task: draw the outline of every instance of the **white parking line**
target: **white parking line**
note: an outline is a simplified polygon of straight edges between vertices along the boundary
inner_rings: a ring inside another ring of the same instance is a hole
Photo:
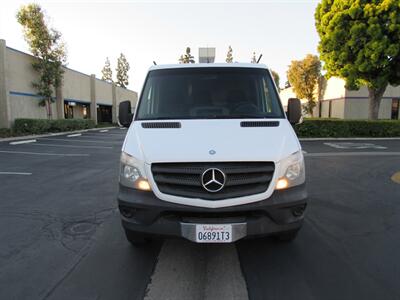
[[[30,140],[26,140],[11,142],[8,144],[13,145],[17,145],[21,144],[32,143],[36,142],[36,139],[32,139]]]
[[[53,156],[72,157],[86,157],[91,155],[89,154],[68,154],[54,153],[50,153],[32,152],[14,151],[8,151],[0,150],[0,153],[13,154],[33,155],[46,156]]]
[[[85,133],[84,136],[89,136],[106,137],[124,137],[125,135],[125,133],[116,133],[106,132],[102,133],[98,132],[87,132],[89,133]]]
[[[169,240],[164,242],[159,254],[156,266],[147,289],[144,300],[163,299],[233,299],[237,300],[242,299],[248,299],[248,294],[245,280],[240,267],[239,259],[236,248],[234,244],[220,245],[200,245],[177,240]]]
[[[92,133],[86,133],[88,134],[84,134],[80,137],[70,138],[67,140],[72,141],[79,140],[80,138],[84,139],[88,138],[92,139],[101,140],[109,139],[111,137],[107,136],[106,137],[107,133],[92,135]],[[118,142],[118,140],[114,139],[110,139],[110,141]],[[121,136],[121,141],[124,136],[122,134]],[[53,138],[52,136],[51,138]]]
[[[111,149],[114,147],[102,146],[85,146],[67,145],[50,144],[44,143],[36,143],[35,146],[39,146],[56,147],[73,148],[84,148],[101,149]]]
[[[76,133],[78,134],[72,134],[66,136],[68,137],[75,137],[83,135],[80,133]]]
[[[382,149],[387,149],[387,147],[382,146],[370,143],[362,143],[344,142],[337,142],[333,143],[325,143],[323,144],[337,149]]]
[[[74,143],[91,143],[104,144],[108,144],[119,145],[122,144],[118,141],[113,141],[115,142],[110,141],[96,140],[90,140],[72,139],[60,139],[46,138],[43,138],[39,139],[39,144],[40,142],[41,141],[56,141]]]
[[[100,130],[100,132],[108,132],[108,130]]]
[[[122,127],[118,129],[122,130],[126,130],[128,128],[124,127]]]
[[[32,173],[22,172],[0,172],[0,175],[22,175],[27,176],[32,175]]]
[[[89,140],[77,139],[68,139],[50,138],[41,138],[40,137],[39,142],[43,140],[54,141],[71,142],[75,143],[76,142],[91,143],[95,143],[112,144],[119,144],[119,142],[117,141],[114,142],[110,141]]]
[[[335,152],[315,153],[307,153],[303,155],[306,157],[326,157],[345,156],[400,156],[400,152],[381,152],[375,151],[377,152]]]
[[[123,141],[125,136],[118,137],[116,138],[108,136],[90,135],[85,135],[81,137],[84,139],[90,139],[102,141],[102,140],[106,140],[114,142],[121,142],[121,145]],[[106,134],[108,133],[103,133]]]
[[[351,140],[360,141],[376,141],[395,140],[400,140],[400,137],[376,137],[378,138],[370,137],[358,137],[360,138],[355,137],[349,138],[299,138],[300,141],[305,141],[303,142],[311,141],[309,142],[318,141],[353,141]]]

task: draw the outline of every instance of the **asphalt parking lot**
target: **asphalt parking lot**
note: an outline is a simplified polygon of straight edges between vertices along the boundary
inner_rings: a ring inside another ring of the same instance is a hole
[[[231,245],[200,245],[181,240],[171,240],[134,249],[125,239],[120,223],[116,200],[119,154],[126,130],[116,129],[86,132],[70,137],[66,135],[38,138],[34,143],[14,144],[0,141],[0,299],[262,299],[399,299],[400,259],[400,175],[396,175],[400,170],[400,140],[340,140],[302,141],[306,161],[309,202],[305,224],[297,239],[288,245],[269,238],[261,240],[243,240]]]

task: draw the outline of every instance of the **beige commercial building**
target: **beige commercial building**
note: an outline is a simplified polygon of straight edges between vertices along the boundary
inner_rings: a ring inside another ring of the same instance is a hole
[[[319,101],[317,106],[314,111],[314,117],[352,119],[368,119],[369,100],[367,87],[363,87],[356,91],[345,89],[345,80],[333,77],[326,81],[316,97]],[[400,87],[388,86],[383,97],[380,108],[379,115],[379,119],[400,119]],[[296,96],[291,87],[281,90],[280,95],[283,105],[286,106],[288,99]],[[302,103],[307,102],[303,98]]]
[[[132,108],[136,106],[137,98],[138,97],[136,92],[123,88],[117,86],[113,83],[106,82],[96,78],[95,75],[88,75],[65,67],[63,86],[53,93],[55,102],[52,105],[53,119],[73,118],[77,119],[90,118],[97,122],[109,122],[117,123],[118,113],[118,106],[121,101],[129,100],[132,104]],[[32,69],[33,56],[15,49],[8,47],[5,40],[0,40],[0,128],[12,126],[13,122],[16,118],[47,118],[46,108],[39,106],[40,97],[31,83],[37,81],[37,73]]]

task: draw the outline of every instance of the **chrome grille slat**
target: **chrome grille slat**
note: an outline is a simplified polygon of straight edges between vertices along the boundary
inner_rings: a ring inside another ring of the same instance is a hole
[[[154,176],[155,181],[158,183],[165,183],[187,185],[197,186],[201,186],[201,183],[198,175],[192,176],[186,178],[180,175],[181,176],[167,176],[172,174],[165,175],[163,174],[158,174]]]
[[[272,179],[272,175],[260,175],[262,176],[246,178],[235,179],[231,179],[231,176],[227,181],[226,186],[243,185],[255,183],[260,183],[264,182],[269,181]]]

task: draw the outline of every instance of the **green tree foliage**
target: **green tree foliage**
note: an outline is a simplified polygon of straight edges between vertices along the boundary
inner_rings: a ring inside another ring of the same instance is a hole
[[[179,63],[195,63],[194,56],[191,55],[191,51],[190,47],[187,47],[186,49],[186,53],[180,56],[179,61]]]
[[[317,31],[320,37],[319,52],[328,76],[338,76],[344,78],[349,89],[357,89],[366,84],[369,91],[370,104],[369,119],[377,119],[381,100],[388,84],[396,85],[400,84],[400,5],[398,0],[323,0],[318,6],[315,15]]]
[[[297,97],[301,99],[307,99],[307,103],[304,108],[305,112],[312,115],[314,107],[316,106],[316,93],[319,79],[321,75],[321,63],[318,57],[315,55],[308,54],[303,60],[296,61],[292,61],[287,74],[288,79]]]
[[[278,89],[280,89],[279,86],[280,82],[280,78],[278,73],[273,70],[271,70],[271,73],[274,81]]]
[[[39,80],[32,85],[37,89],[38,93],[42,98],[39,104],[46,107],[48,118],[51,119],[52,115],[51,103],[55,101],[53,97],[53,90],[61,85],[63,76],[63,72],[62,65],[66,63],[66,54],[65,45],[61,40],[61,33],[52,28],[49,28],[45,20],[45,15],[41,7],[36,4],[29,4],[21,7],[16,16],[18,22],[22,25],[25,39],[29,46],[30,50],[36,59],[31,65],[39,75]]]
[[[128,71],[130,70],[130,66],[124,54],[122,53],[121,53],[119,58],[118,59],[116,71],[117,72],[116,77],[117,79],[116,84],[121,87],[125,88],[128,86],[129,82],[129,78]]]
[[[233,61],[233,50],[231,46],[229,46],[226,59],[226,63],[232,63]]]
[[[105,63],[105,64],[101,72],[102,74],[102,80],[110,82],[113,82],[112,77],[112,71],[109,59],[107,56]]]

